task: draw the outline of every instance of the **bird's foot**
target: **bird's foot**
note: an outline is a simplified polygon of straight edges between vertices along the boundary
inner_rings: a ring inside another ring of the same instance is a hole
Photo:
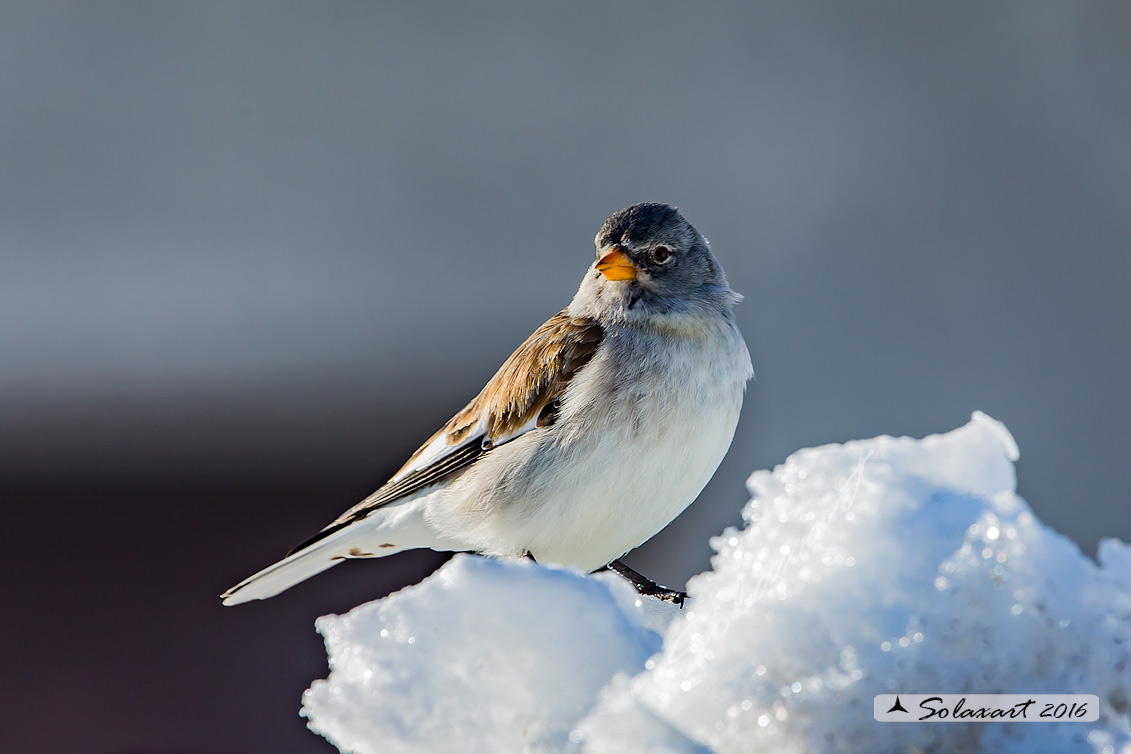
[[[619,560],[614,560],[605,567],[615,572],[633,584],[639,594],[652,597],[675,604],[682,609],[687,598],[687,593],[671,589],[660,585],[629,567]]]

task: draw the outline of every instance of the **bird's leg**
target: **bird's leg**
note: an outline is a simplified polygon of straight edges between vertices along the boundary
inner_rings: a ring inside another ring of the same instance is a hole
[[[682,608],[687,597],[686,593],[661,586],[628,566],[619,560],[614,560],[605,567],[615,572],[632,583],[639,594],[656,597],[661,600],[671,602]]]

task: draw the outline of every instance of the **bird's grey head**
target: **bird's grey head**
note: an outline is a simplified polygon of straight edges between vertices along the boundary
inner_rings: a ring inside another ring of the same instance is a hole
[[[691,313],[697,310],[727,310],[741,298],[729,288],[724,272],[712,253],[705,238],[685,220],[675,207],[666,204],[642,203],[620,210],[607,220],[595,237],[596,259],[581,286],[571,308],[574,313],[603,317],[611,316],[629,321],[654,315]]]

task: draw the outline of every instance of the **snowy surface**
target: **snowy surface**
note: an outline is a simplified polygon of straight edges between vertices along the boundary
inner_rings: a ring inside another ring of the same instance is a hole
[[[618,579],[461,555],[420,585],[317,623],[327,642],[331,674],[305,694],[303,711],[313,728],[345,751],[367,752],[815,752],[957,751],[976,752],[1131,752],[1128,718],[1131,690],[1131,547],[1110,539],[1100,546],[1098,567],[1065,538],[1042,524],[1014,492],[1016,446],[1002,424],[977,414],[969,424],[948,434],[918,439],[884,437],[800,451],[772,472],[757,472],[749,479],[753,498],[742,511],[746,526],[714,538],[713,569],[690,580],[690,605],[681,612],[640,599]],[[1102,700],[1097,723],[882,724],[872,720],[872,696],[893,693],[1090,693]]]
[[[327,681],[315,683],[304,699],[304,714],[311,718],[311,727],[327,736],[344,751],[389,754],[395,752],[477,752],[560,751],[575,724],[591,708],[599,692],[616,673],[636,673],[661,646],[661,635],[646,627],[635,605],[636,592],[618,577],[587,578],[571,571],[546,569],[531,562],[502,562],[461,554],[422,584],[352,610],[347,616],[323,616],[316,626],[326,638],[332,673]]]

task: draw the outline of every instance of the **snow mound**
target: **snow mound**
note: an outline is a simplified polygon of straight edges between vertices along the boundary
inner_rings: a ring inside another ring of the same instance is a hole
[[[885,437],[800,451],[772,472],[756,472],[748,482],[754,497],[742,511],[746,526],[714,538],[713,569],[690,580],[690,605],[675,617],[641,601],[612,575],[589,577],[530,564],[458,557],[422,584],[339,617],[321,618],[333,672],[306,693],[304,711],[313,727],[346,751],[589,752],[852,752],[925,751],[1131,753],[1131,547],[1109,539],[1100,545],[1098,567],[1065,538],[1042,524],[1014,491],[1017,448],[1004,426],[977,413],[968,426],[921,440]],[[1094,723],[880,723],[873,720],[873,696],[889,693],[1088,693],[1101,698],[1100,720]]]
[[[588,578],[576,572],[541,567],[529,561],[504,562],[460,554],[422,584],[352,610],[348,615],[320,617],[316,626],[326,639],[331,671],[328,680],[314,683],[304,696],[303,712],[312,727],[346,752],[372,753],[561,751],[574,725],[592,706],[602,687],[617,673],[636,673],[661,646],[661,636],[645,626],[636,605],[636,591],[617,577]]]

